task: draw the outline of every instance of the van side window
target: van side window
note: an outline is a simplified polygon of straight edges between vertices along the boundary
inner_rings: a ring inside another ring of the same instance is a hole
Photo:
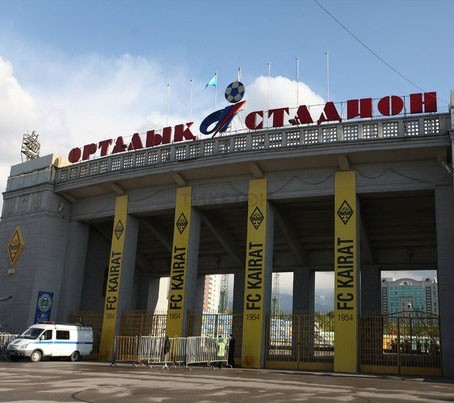
[[[59,340],[69,340],[70,338],[70,336],[69,331],[57,330],[56,335],[56,339]]]
[[[43,334],[43,338],[41,339],[46,340],[51,340],[52,338],[52,330],[50,329],[51,330],[46,330]]]

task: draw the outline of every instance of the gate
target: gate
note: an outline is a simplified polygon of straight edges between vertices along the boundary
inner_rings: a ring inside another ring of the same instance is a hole
[[[334,318],[332,313],[311,313],[287,315],[286,314],[272,315],[267,318],[266,329],[266,347],[265,368],[320,370],[333,370],[334,360]]]
[[[433,314],[415,311],[406,311],[384,316],[380,315],[363,317],[360,322],[361,341],[360,368],[361,372],[370,372],[409,375],[442,376],[439,324],[439,317]]]
[[[87,357],[89,359],[97,359],[98,357],[99,348],[101,332],[102,327],[103,315],[102,313],[90,312],[79,312],[77,313],[73,313],[69,315],[68,320],[69,323],[78,323],[85,326],[91,326],[93,330],[93,347],[92,354]]]
[[[133,312],[131,313],[125,313],[121,316],[120,331],[120,335],[125,336],[149,336],[162,337],[166,335],[166,328],[167,314],[155,314],[147,313]]]

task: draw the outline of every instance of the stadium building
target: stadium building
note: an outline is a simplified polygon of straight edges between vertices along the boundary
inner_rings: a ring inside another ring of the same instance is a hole
[[[417,280],[409,278],[402,278],[398,279],[390,278],[384,278],[381,285],[382,297],[382,312],[385,314],[392,314],[405,311],[410,312],[415,311],[439,314],[438,299],[438,290],[436,278],[431,279],[427,278],[423,280]]]
[[[306,106],[251,112],[242,120],[247,129],[232,133],[225,129],[245,101],[239,101],[206,117],[200,125],[200,135],[192,122],[134,135],[130,138],[94,139],[92,143],[72,149],[67,159],[50,155],[12,166],[5,191],[0,231],[0,297],[12,295],[10,300],[0,302],[0,323],[11,332],[21,331],[29,324],[40,320],[65,321],[88,314],[101,316],[99,358],[109,360],[115,336],[128,330],[120,323],[131,312],[154,313],[161,277],[170,277],[165,331],[170,337],[201,334],[194,317],[202,314],[205,275],[233,274],[234,280],[233,312],[230,326],[237,339],[236,361],[244,367],[329,369],[342,372],[428,373],[454,375],[454,306],[451,293],[454,288],[454,200],[452,166],[452,144],[454,132],[454,94],[448,111],[438,111],[435,92],[401,97],[366,98],[312,107]],[[381,302],[381,274],[383,270],[437,270],[440,316],[389,319],[374,316]],[[314,279],[316,271],[333,271],[335,279],[333,323],[322,323],[314,315]],[[293,315],[270,319],[273,272],[293,272]],[[437,354],[396,354],[384,343],[388,336],[430,338],[441,346]]]

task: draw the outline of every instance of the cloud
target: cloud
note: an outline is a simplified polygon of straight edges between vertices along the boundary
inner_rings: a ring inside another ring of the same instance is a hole
[[[13,73],[13,69],[12,64],[0,57],[0,132],[2,136],[3,147],[1,149],[1,161],[10,161],[15,157],[19,157],[20,147],[24,126],[28,122],[37,122],[39,114],[35,101],[19,84]]]
[[[0,187],[4,190],[10,166],[21,162],[20,150],[23,132],[38,131],[41,145],[41,155],[54,154],[66,157],[71,148],[123,135],[127,138],[137,131],[142,132],[151,129],[159,129],[166,125],[195,121],[195,128],[213,109],[212,88],[205,89],[206,76],[201,80],[195,79],[191,88],[190,75],[184,66],[162,66],[157,62],[147,58],[125,54],[115,58],[104,57],[97,55],[84,55],[71,57],[60,54],[49,54],[49,49],[40,53],[35,49],[29,51],[28,60],[33,69],[21,69],[21,79],[16,75],[12,63],[0,55],[0,129],[4,145],[0,151]],[[246,109],[239,118],[244,120],[245,114],[249,111],[296,105],[296,82],[285,77],[265,77],[261,76],[246,84]],[[304,83],[300,82],[298,88],[298,99],[300,104],[320,104],[325,101]],[[218,88],[218,109],[228,105],[223,96],[223,89]],[[26,55],[22,55],[19,60],[24,60]]]
[[[0,57],[0,131],[2,139],[2,146],[0,149],[0,187],[3,192],[5,188],[11,165],[21,162],[20,151],[24,130],[27,126],[36,127],[40,126],[41,117],[40,112],[35,99],[23,89],[14,75],[13,67],[10,62]],[[0,207],[3,201],[1,198]]]
[[[246,87],[247,111],[261,110],[265,110],[283,107],[289,107],[294,108],[298,105],[319,105],[325,102],[323,98],[312,91],[308,85],[300,81],[297,88],[297,82],[288,78],[280,76],[267,78],[269,77],[259,76],[253,82]]]

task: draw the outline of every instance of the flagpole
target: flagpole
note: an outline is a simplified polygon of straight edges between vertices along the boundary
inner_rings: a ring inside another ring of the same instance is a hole
[[[238,67],[237,74],[237,81],[241,81],[241,67]]]
[[[218,79],[218,72],[215,72],[216,80],[215,90],[214,97],[214,108],[216,111],[216,106],[217,90],[217,85],[219,80]]]
[[[326,71],[327,89],[327,99],[329,102],[330,98],[330,92],[329,69],[329,53],[330,52],[326,51]]]
[[[192,121],[193,103],[193,79],[191,79],[190,82],[190,120]]]
[[[169,125],[169,121],[170,107],[170,83],[168,83],[167,86],[167,126]]]
[[[299,59],[300,58],[296,57],[296,102],[296,107],[298,107],[299,103]]]
[[[267,62],[268,68],[268,74],[267,91],[267,110],[269,110],[269,100],[270,82],[271,64],[270,62]]]

